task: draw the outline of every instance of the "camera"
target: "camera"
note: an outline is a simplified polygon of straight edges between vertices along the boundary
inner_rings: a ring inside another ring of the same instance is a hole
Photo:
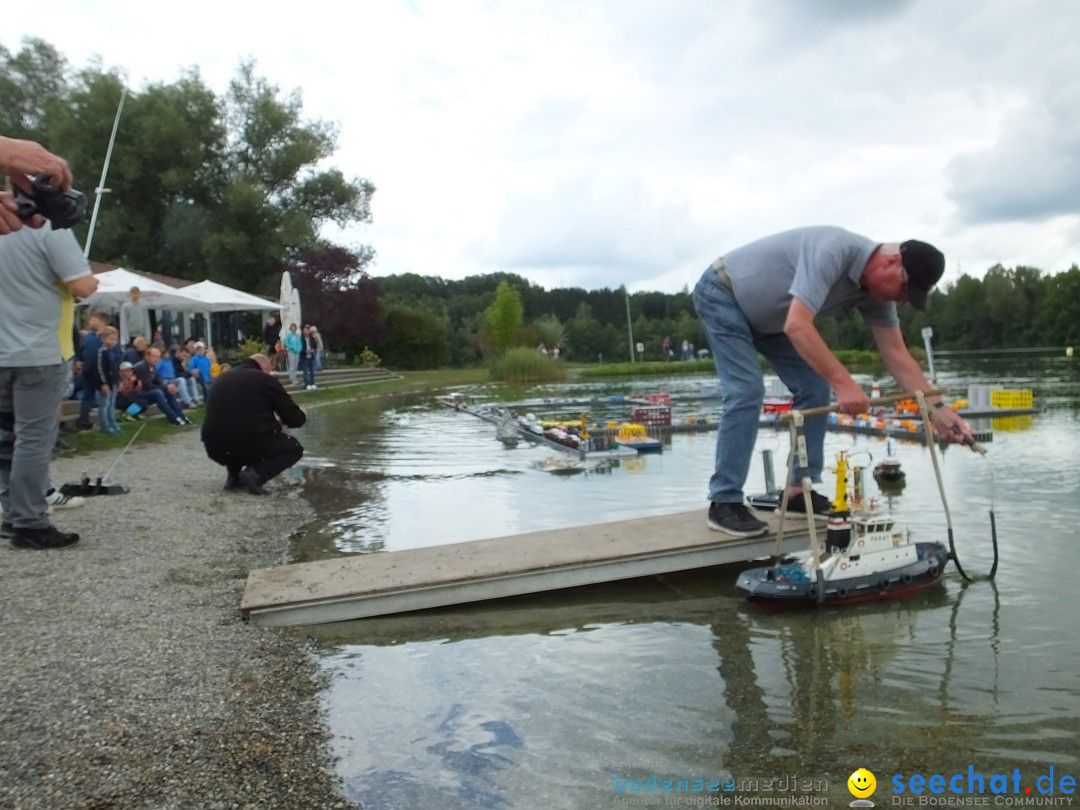
[[[15,191],[14,198],[17,205],[17,216],[25,221],[38,213],[50,221],[54,229],[69,228],[84,221],[86,212],[85,196],[77,190],[64,191],[49,184],[52,176],[45,174],[31,178],[32,194],[28,194],[18,187]]]

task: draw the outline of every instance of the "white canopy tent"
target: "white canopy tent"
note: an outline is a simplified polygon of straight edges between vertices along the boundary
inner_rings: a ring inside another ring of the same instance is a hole
[[[209,329],[210,312],[277,311],[281,307],[278,303],[208,280],[177,288],[122,268],[96,273],[98,288],[94,294],[81,302],[92,308],[114,312],[121,311],[122,304],[129,299],[131,287],[138,287],[145,307],[154,310],[185,313],[183,319],[185,323],[196,314],[203,314]],[[126,339],[126,331],[121,323],[122,339]],[[192,331],[185,327],[185,335]]]
[[[186,295],[183,288],[176,288],[121,268],[95,274],[99,286],[94,294],[80,302],[93,308],[115,311],[129,298],[131,287],[138,287],[144,304],[151,309],[166,309],[174,311],[200,309],[201,305],[199,301]]]
[[[208,280],[182,288],[183,295],[198,301],[202,304],[190,308],[205,312],[222,312],[264,310],[278,311],[281,304]]]

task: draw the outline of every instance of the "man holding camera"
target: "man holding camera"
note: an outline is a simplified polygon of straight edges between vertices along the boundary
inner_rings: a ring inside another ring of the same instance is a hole
[[[6,190],[0,194],[0,354],[0,505],[4,511],[1,531],[18,548],[41,549],[63,548],[78,541],[78,534],[59,531],[49,520],[46,493],[49,487],[48,466],[58,427],[57,411],[69,370],[71,322],[61,325],[73,307],[73,296],[89,297],[98,285],[69,226],[82,217],[83,207],[67,203],[81,202],[81,195],[70,191],[71,175],[65,162],[36,143],[0,137],[0,168],[11,176],[19,191],[19,199]],[[48,217],[52,224],[49,228],[40,227]]]
[[[28,176],[49,175],[52,184],[64,192],[71,188],[72,176],[66,161],[32,141],[15,139],[0,135],[0,173],[9,175],[16,186],[28,194],[32,190]],[[17,217],[18,207],[11,191],[0,191],[0,236],[19,230],[25,223]],[[34,227],[40,227],[45,219],[38,214],[30,223]]]

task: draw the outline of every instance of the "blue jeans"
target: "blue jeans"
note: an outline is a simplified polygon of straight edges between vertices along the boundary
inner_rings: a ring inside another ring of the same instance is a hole
[[[315,385],[315,360],[314,356],[310,356],[302,353],[299,358],[299,362],[303,377],[303,382],[304,386]]]
[[[176,386],[178,392],[177,396],[183,405],[198,404],[201,400],[201,395],[197,383],[193,377],[178,377],[161,380],[167,384],[172,384]]]
[[[142,392],[140,396],[147,401],[157,406],[170,422],[179,422],[183,417],[183,413],[175,398],[163,389],[149,389]]]
[[[103,393],[98,389],[96,396],[100,429],[107,432],[118,430],[115,411],[116,405],[117,390],[116,386],[110,386],[110,390],[108,394]]]
[[[828,405],[831,394],[830,386],[806,363],[783,333],[763,335],[754,332],[729,288],[710,265],[693,291],[694,307],[704,327],[723,393],[723,411],[718,432],[714,472],[709,481],[708,500],[720,503],[743,502],[743,490],[755,446],[764,398],[764,381],[757,353],[763,354],[793,395],[793,408],[800,409]],[[806,417],[804,431],[807,445],[808,465],[806,471],[813,482],[820,482],[823,463],[823,447],[827,416]],[[797,458],[791,483],[801,483],[804,472]]]

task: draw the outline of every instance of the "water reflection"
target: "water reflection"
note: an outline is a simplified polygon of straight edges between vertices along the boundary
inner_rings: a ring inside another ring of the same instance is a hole
[[[1070,611],[1075,592],[1076,460],[1080,455],[1078,368],[1051,361],[1033,378],[1030,360],[990,378],[1011,386],[1036,388],[1036,403],[1054,405],[1017,430],[996,431],[988,459],[954,447],[942,457],[942,474],[959,553],[968,573],[986,573],[993,562],[988,511],[997,515],[1001,562],[997,581],[966,585],[951,568],[942,585],[905,602],[778,615],[753,609],[734,594],[735,566],[449,609],[310,628],[331,681],[325,703],[349,796],[368,807],[596,807],[612,803],[612,775],[776,778],[788,774],[829,780],[829,800],[847,805],[845,779],[857,766],[871,769],[881,783],[895,773],[992,772],[1016,768],[1033,777],[1049,768],[1080,777],[1080,630]],[[549,449],[503,449],[490,426],[415,398],[360,412],[323,409],[306,441],[316,458],[333,461],[306,472],[305,488],[320,513],[297,552],[306,557],[409,547],[701,507],[716,434],[674,436],[669,451],[599,475],[558,477],[531,468]],[[868,475],[867,487],[922,539],[946,541],[945,516],[925,446],[894,442],[908,479],[903,492],[881,493]],[[868,451],[876,460],[884,456],[884,441],[831,434],[826,450]],[[943,365],[942,376],[954,387],[987,372]],[[705,390],[713,380],[654,382],[667,390]],[[786,458],[786,438],[763,433],[759,444]],[[615,386],[591,384],[582,396],[601,397]],[[543,397],[582,393],[573,387],[545,390]],[[703,397],[695,407],[718,408]]]

